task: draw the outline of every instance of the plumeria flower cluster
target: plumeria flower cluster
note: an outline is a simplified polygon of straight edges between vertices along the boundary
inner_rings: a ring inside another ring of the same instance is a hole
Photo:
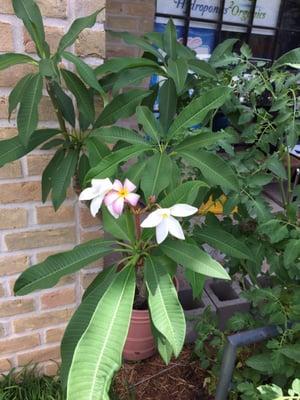
[[[81,201],[86,201],[91,200],[90,209],[92,216],[95,217],[104,202],[112,216],[117,219],[122,215],[124,209],[125,203],[127,203],[132,206],[136,206],[139,200],[140,196],[133,192],[136,190],[136,186],[132,182],[126,179],[123,185],[119,180],[115,180],[113,184],[108,178],[105,179],[92,179],[92,187],[86,189],[80,194],[79,199]]]
[[[126,179],[123,185],[119,180],[115,180],[113,184],[108,178],[105,179],[93,179],[91,187],[84,190],[80,195],[79,200],[84,201],[91,200],[90,206],[91,214],[95,217],[102,205],[104,203],[113,217],[117,219],[121,216],[124,210],[125,204],[128,204],[134,207],[139,203],[140,196],[135,193],[136,187],[130,180]],[[147,217],[141,224],[141,228],[156,228],[156,239],[158,244],[161,244],[167,237],[170,234],[180,240],[185,240],[184,232],[179,222],[175,217],[186,217],[194,215],[198,212],[198,208],[185,204],[177,204],[169,208],[160,208],[150,213]]]

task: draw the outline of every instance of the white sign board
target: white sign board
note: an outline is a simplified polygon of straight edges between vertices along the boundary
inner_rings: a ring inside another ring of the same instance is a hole
[[[253,25],[265,27],[276,27],[277,23],[281,0],[257,0],[254,20]],[[249,22],[251,10],[252,0],[226,0],[225,3],[223,20],[228,23],[232,22],[246,24]],[[195,18],[204,18],[211,21],[218,21],[220,10],[220,0],[192,0],[191,11],[191,16]],[[185,14],[186,4],[187,4],[186,0],[157,0],[157,12],[160,13],[182,16]],[[224,25],[222,29],[225,30],[244,31],[247,29],[240,27],[229,27]],[[269,34],[273,34],[273,31],[253,29],[253,33]]]

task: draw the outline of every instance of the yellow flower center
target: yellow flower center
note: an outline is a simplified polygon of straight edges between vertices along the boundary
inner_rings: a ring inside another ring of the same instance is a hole
[[[163,213],[165,214],[162,214],[162,216],[164,219],[169,218],[169,215],[167,213]]]
[[[124,188],[119,191],[119,195],[124,198],[129,194],[128,190]]]

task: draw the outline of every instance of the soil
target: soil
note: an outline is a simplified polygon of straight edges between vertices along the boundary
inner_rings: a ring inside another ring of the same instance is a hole
[[[173,359],[167,367],[158,354],[148,360],[132,363],[124,363],[122,368],[117,375],[114,381],[113,389],[114,395],[110,398],[118,400],[166,400],[170,399],[175,400],[213,400],[213,398],[207,395],[203,389],[205,379],[207,376],[206,372],[201,367],[198,359],[193,354],[192,347],[186,346],[178,359]]]

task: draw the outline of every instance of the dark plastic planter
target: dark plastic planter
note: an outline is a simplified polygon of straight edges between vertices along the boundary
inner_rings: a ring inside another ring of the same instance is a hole
[[[186,322],[186,336],[185,343],[188,344],[194,343],[197,338],[197,333],[195,327],[201,316],[204,313],[205,309],[209,307],[211,311],[215,313],[216,309],[214,305],[210,300],[206,293],[204,291],[201,299],[194,299],[193,297],[192,288],[185,288],[187,289],[180,290],[178,294],[179,299],[184,311]]]
[[[240,312],[245,312],[245,313],[250,311],[250,302],[240,296],[241,292],[239,285],[234,283],[222,280],[214,279],[212,280],[208,280],[205,285],[205,290],[208,296],[214,305],[216,309],[217,317],[218,317],[219,329],[224,330],[227,322],[235,313]]]

